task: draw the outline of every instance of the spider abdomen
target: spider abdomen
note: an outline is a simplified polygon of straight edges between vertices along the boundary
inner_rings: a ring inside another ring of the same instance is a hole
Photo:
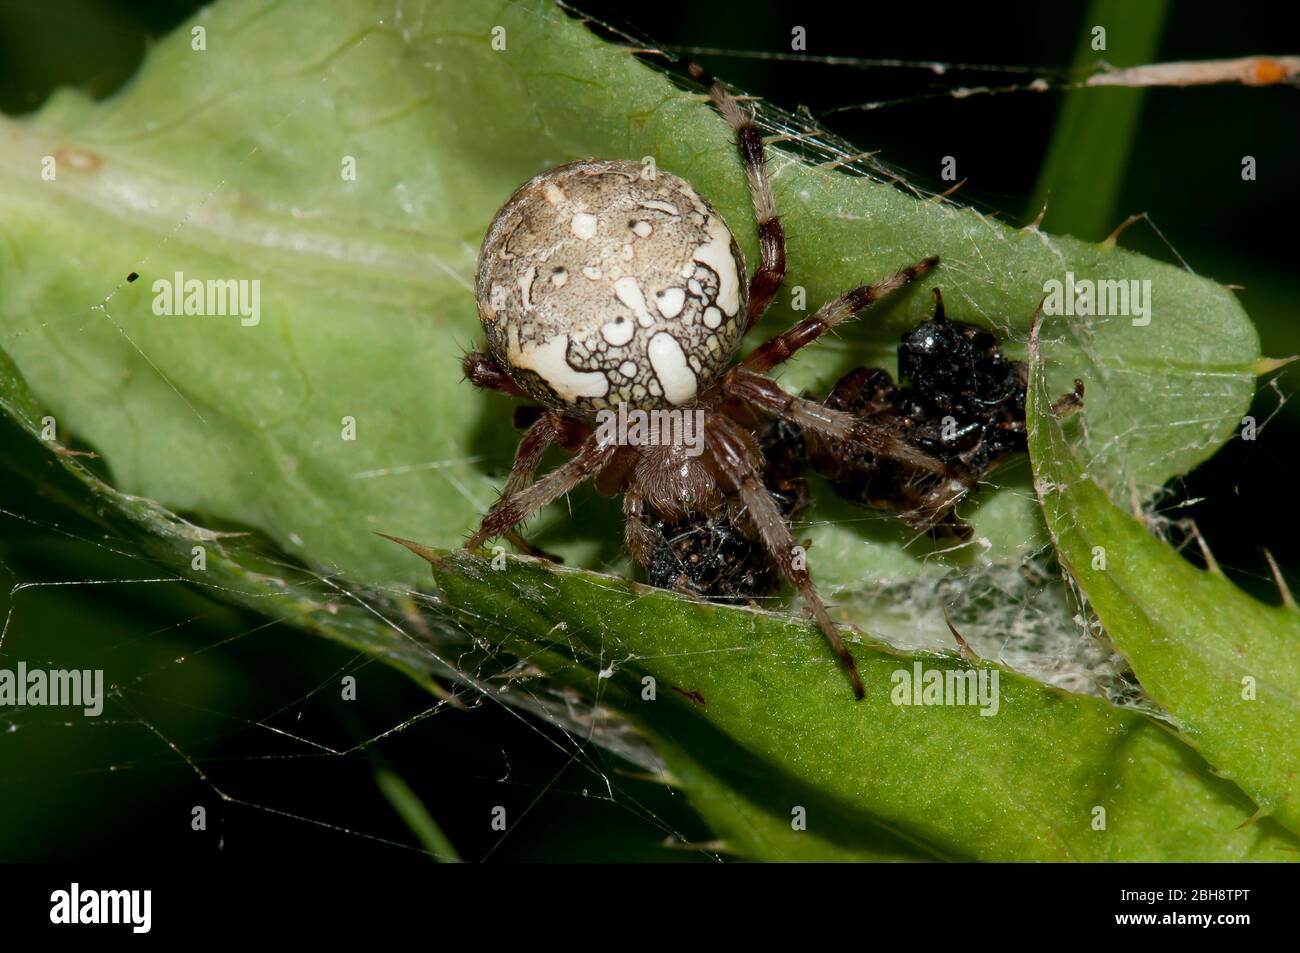
[[[746,299],[745,268],[742,255],[722,217],[681,178],[648,165],[629,161],[586,160],[550,169],[519,188],[496,215],[480,252],[477,288],[478,308],[491,354],[529,395],[551,407],[586,416],[623,404],[631,409],[652,410],[690,405],[726,368],[744,332]]]

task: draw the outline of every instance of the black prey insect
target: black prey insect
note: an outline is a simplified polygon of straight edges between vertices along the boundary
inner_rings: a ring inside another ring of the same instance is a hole
[[[1026,450],[1025,400],[1028,371],[1025,363],[1009,360],[992,334],[974,326],[947,320],[940,290],[935,288],[935,309],[932,319],[903,334],[898,349],[898,383],[884,369],[859,367],[844,375],[833,387],[824,405],[885,430],[946,465],[944,475],[899,459],[859,451],[834,437],[810,430],[805,437],[809,462],[842,496],[860,505],[894,512],[915,530],[966,540],[972,535],[971,527],[957,516],[955,506],[993,469],[1013,453]],[[1058,400],[1053,410],[1060,414],[1082,405],[1083,383],[1076,380],[1074,392]]]

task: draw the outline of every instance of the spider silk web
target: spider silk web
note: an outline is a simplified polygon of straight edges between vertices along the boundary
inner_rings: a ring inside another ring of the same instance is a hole
[[[191,836],[191,806],[207,807],[206,837],[218,850],[252,837],[318,837],[323,850],[355,849],[447,859],[447,852],[397,816],[378,816],[379,786],[440,767],[442,785],[474,782],[472,822],[425,807],[467,860],[498,858],[569,815],[546,806],[559,801],[629,825],[648,843],[667,843],[708,861],[725,856],[666,783],[665,766],[645,740],[603,704],[551,683],[536,668],[475,639],[425,591],[368,588],[285,557],[260,541],[251,541],[258,572],[280,581],[282,596],[242,584],[237,573],[215,572],[210,582],[159,568],[140,539],[91,515],[73,518],[50,506],[0,505],[0,539],[21,540],[27,551],[0,563],[0,666],[104,667],[106,699],[98,719],[60,708],[0,708],[0,744],[10,747],[0,788],[15,797],[56,790],[131,792],[161,787],[175,793],[175,840]],[[1096,634],[1095,622],[1061,584],[1050,552],[1039,550],[1019,565],[1001,565],[885,584],[878,592],[854,595],[871,611],[894,605],[939,632],[945,607],[978,654],[1065,688],[1145,707],[1122,663]],[[832,134],[813,115],[752,103],[769,145],[774,175],[793,157],[891,184],[917,197],[955,203],[957,199]],[[145,525],[175,540],[208,540],[216,563],[227,550],[244,560],[246,542],[204,531],[149,501],[130,500]],[[418,688],[369,653],[318,639],[323,615],[365,644],[378,626],[400,635],[388,661],[426,683]],[[377,669],[393,698],[374,708],[355,703],[340,715],[340,680]],[[439,746],[476,719],[487,723],[486,752],[439,765]],[[1186,505],[1173,487],[1168,511],[1160,499],[1142,504],[1153,525],[1186,546],[1194,537],[1180,533],[1177,506]],[[851,74],[861,87],[898,63],[844,59],[826,64]],[[849,108],[915,108],[968,87],[845,106]],[[915,637],[916,623],[891,629],[887,620],[876,633],[906,648],[950,647]],[[155,606],[134,632],[96,599],[104,593],[124,607]],[[269,684],[246,661],[266,642],[283,643]],[[62,605],[103,610],[102,632],[78,632]],[[123,281],[114,275],[86,319],[115,322],[113,300]],[[1002,74],[1024,74],[1013,85],[1068,83],[1068,75],[1005,65]],[[648,40],[588,17],[590,27],[640,52],[653,47]],[[76,752],[61,761],[22,757],[31,744]],[[350,806],[312,792],[367,790],[373,795]],[[928,63],[936,84],[950,71],[986,69],[974,64]],[[507,831],[491,831],[489,807],[508,804]],[[224,679],[250,682],[247,697],[208,683]],[[1279,412],[1287,397],[1276,378],[1268,382]],[[103,569],[102,573],[60,571],[64,561]],[[95,482],[94,460],[73,462]],[[1001,315],[985,314],[990,326],[1010,330]],[[187,226],[182,215],[159,248]],[[716,56],[749,57],[748,51],[712,50]],[[963,200],[962,204],[992,217],[996,210]],[[961,274],[947,274],[944,282],[960,291]],[[889,516],[861,513],[851,519],[888,520]],[[226,188],[225,178],[211,183],[211,196]],[[482,829],[474,838],[463,834],[470,822]],[[589,568],[626,570],[624,563]]]

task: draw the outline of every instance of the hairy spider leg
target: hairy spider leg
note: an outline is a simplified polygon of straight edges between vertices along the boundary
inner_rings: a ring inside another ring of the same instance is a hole
[[[655,543],[655,537],[647,522],[647,509],[643,496],[634,490],[629,489],[624,492],[622,507],[624,518],[624,540],[629,553],[638,565],[648,566],[653,554]]]
[[[812,315],[797,322],[786,331],[772,337],[741,360],[741,366],[757,372],[767,372],[787,360],[800,349],[814,342],[827,331],[852,318],[878,301],[923,276],[939,264],[938,256],[928,258],[902,269],[890,277],[868,285],[856,287],[843,295],[824,304]]]
[[[697,64],[687,61],[684,67],[696,81],[707,87],[711,101],[735,133],[737,146],[749,187],[760,247],[760,263],[750,281],[745,332],[749,331],[768,309],[784,279],[786,268],[786,249],[784,232],[777,215],[773,191],[768,174],[762,137],[749,112],[745,111],[722,83],[707,73]]]
[[[830,438],[846,442],[864,452],[904,462],[916,468],[945,476],[953,476],[949,466],[919,449],[897,438],[885,428],[865,422],[848,413],[830,408],[820,403],[789,394],[776,381],[743,367],[737,367],[725,376],[721,385],[724,394],[768,415],[786,420]]]
[[[467,541],[465,548],[472,549],[480,547],[487,539],[501,535],[588,479],[608,463],[617,448],[609,439],[602,439],[599,433],[592,433],[582,443],[572,458],[534,482],[507,496],[503,496],[484,517],[479,528]]]
[[[828,611],[817,592],[805,562],[803,550],[796,544],[789,527],[762,481],[756,461],[757,450],[747,432],[724,415],[715,413],[706,417],[705,426],[710,438],[706,450],[715,462],[725,487],[741,499],[762,542],[785,576],[796,588],[849,678],[856,698],[860,701],[865,695],[865,690],[855,662]]]
[[[514,464],[501,493],[501,500],[511,496],[530,484],[547,448],[556,441],[566,448],[574,448],[586,434],[586,425],[579,419],[542,407],[516,406],[515,423],[526,431],[517,448]],[[486,353],[476,351],[465,355],[462,364],[466,379],[480,389],[496,391],[519,397],[528,398],[504,369]],[[514,528],[502,532],[503,537],[524,554],[558,563],[561,558],[532,544]]]

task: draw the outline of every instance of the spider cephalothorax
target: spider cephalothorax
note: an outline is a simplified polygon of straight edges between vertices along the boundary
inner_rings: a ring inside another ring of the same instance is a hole
[[[856,368],[836,382],[824,404],[887,430],[948,466],[947,474],[938,474],[895,459],[857,452],[840,441],[812,432],[806,437],[809,460],[840,494],[855,503],[897,513],[914,529],[968,540],[973,530],[955,514],[955,505],[990,471],[1012,453],[1026,450],[1025,408],[1027,368],[1024,363],[1007,359],[993,334],[972,325],[946,320],[941,292],[935,288],[935,316],[903,335],[898,346],[898,384],[881,368]],[[1080,404],[1084,385],[1076,380],[1075,392],[1057,401],[1058,412]]]
[[[563,165],[541,174],[516,191],[496,215],[480,252],[477,291],[488,351],[466,355],[465,374],[475,385],[533,399],[544,406],[531,414],[501,498],[466,544],[471,548],[501,534],[526,547],[515,526],[590,477],[601,492],[622,496],[628,552],[655,579],[711,597],[738,598],[743,588],[770,589],[775,583],[773,568],[794,585],[845,668],[860,699],[864,692],[855,664],[816,589],[788,524],[801,490],[764,455],[772,420],[835,440],[851,454],[901,461],[915,470],[948,476],[947,466],[881,426],[784,391],[767,373],[833,327],[930,270],[938,259],[925,259],[874,285],[855,288],[732,363],[739,341],[769,306],[785,274],[785,250],[758,131],[730,94],[692,67],[735,134],[751,190],[761,253],[760,266],[746,284],[744,260],[723,218],[684,180],[648,164],[593,159]],[[565,463],[534,481],[535,470],[551,442],[574,452]]]

